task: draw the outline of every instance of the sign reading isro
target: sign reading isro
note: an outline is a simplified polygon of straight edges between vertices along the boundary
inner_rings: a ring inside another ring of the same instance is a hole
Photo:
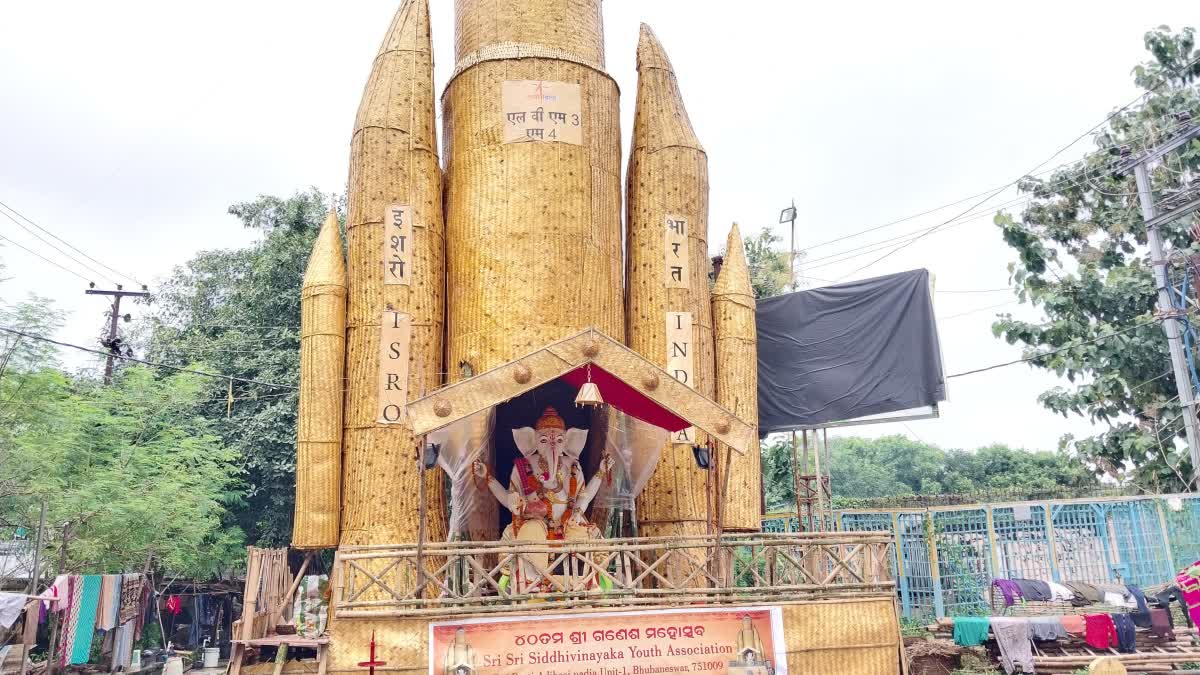
[[[778,607],[732,607],[707,610],[669,610],[554,616],[477,619],[430,624],[430,675],[457,675],[462,672],[480,675],[643,675],[689,672],[726,673],[738,675],[771,675],[786,672],[781,612]]]

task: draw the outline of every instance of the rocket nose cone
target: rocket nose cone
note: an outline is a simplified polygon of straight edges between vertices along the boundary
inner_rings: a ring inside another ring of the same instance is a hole
[[[673,71],[672,65],[661,43],[652,29],[648,24],[642,23],[640,27],[640,33],[637,54],[637,65],[639,72],[646,68],[658,68]]]

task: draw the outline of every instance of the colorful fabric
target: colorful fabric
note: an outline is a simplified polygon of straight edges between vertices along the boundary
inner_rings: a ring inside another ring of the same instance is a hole
[[[1112,614],[1111,617],[1113,621],[1117,637],[1117,646],[1120,653],[1130,654],[1136,652],[1136,632],[1135,625],[1131,617],[1127,614]]]
[[[1000,661],[1004,671],[1010,675],[1020,668],[1023,673],[1034,673],[1032,633],[1030,622],[1022,618],[996,617],[991,620],[991,625],[1000,653]]]
[[[1108,649],[1117,645],[1118,636],[1113,619],[1107,614],[1092,614],[1084,616],[1086,626],[1085,641],[1091,647],[1099,649]]]
[[[953,617],[953,638],[956,645],[963,646],[977,646],[982,644],[988,639],[989,627],[989,619],[985,617]]]
[[[112,670],[115,671],[120,668],[128,668],[131,659],[133,644],[133,627],[132,622],[127,622],[118,627],[115,631],[112,655]]]
[[[179,616],[182,611],[182,602],[180,597],[176,595],[170,595],[165,602],[165,609],[173,616]]]
[[[1068,633],[1078,636],[1084,636],[1086,633],[1086,623],[1083,615],[1065,615],[1059,618],[1063,626]]]
[[[141,603],[143,579],[142,574],[127,574],[122,577],[121,593],[118,612],[118,624],[123,625],[128,623],[136,617]]]
[[[1068,632],[1063,623],[1060,617],[1036,617],[1029,619],[1032,638],[1036,640],[1049,641],[1064,640],[1069,638]]]
[[[310,575],[304,577],[298,587],[293,605],[293,619],[298,635],[305,638],[315,639],[325,632],[328,614],[328,577],[324,575]]]
[[[1200,561],[1197,561],[1183,570],[1176,578],[1176,584],[1180,591],[1182,601],[1193,625],[1200,625]]]
[[[1022,598],[1020,586],[1011,580],[998,578],[993,580],[992,585],[1002,593],[1006,606],[1010,606],[1014,605],[1016,601]]]
[[[65,603],[63,603],[62,635],[60,641],[58,658],[61,666],[69,665],[77,628],[82,592],[82,582],[81,577],[71,575],[65,579],[66,583]]]
[[[120,575],[102,575],[100,594],[97,610],[96,629],[101,630],[112,630],[116,628],[119,609],[119,601],[122,579]]]
[[[74,665],[88,663],[96,627],[97,610],[100,600],[102,580],[101,575],[84,575],[79,582],[81,590],[73,642],[68,665]]]

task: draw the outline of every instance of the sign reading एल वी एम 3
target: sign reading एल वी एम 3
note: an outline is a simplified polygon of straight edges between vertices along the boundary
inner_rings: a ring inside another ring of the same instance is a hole
[[[431,623],[429,649],[430,675],[653,675],[682,672],[739,675],[787,675],[781,608],[777,607],[723,607],[710,609],[681,609],[528,617],[483,618]]]
[[[556,142],[578,145],[583,145],[583,127],[581,97],[581,88],[580,84],[548,81],[520,81],[502,82],[502,119],[504,143],[544,142]]]

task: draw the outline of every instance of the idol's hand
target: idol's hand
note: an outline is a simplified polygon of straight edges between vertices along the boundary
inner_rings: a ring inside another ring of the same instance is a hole
[[[481,480],[488,478],[488,467],[482,462],[477,460],[473,462],[472,469],[475,477]]]
[[[605,476],[610,475],[615,464],[615,462],[611,456],[606,453],[601,460],[600,470]]]
[[[509,493],[509,500],[507,505],[510,511],[514,514],[520,515],[523,514],[526,502],[522,496],[518,492]]]

